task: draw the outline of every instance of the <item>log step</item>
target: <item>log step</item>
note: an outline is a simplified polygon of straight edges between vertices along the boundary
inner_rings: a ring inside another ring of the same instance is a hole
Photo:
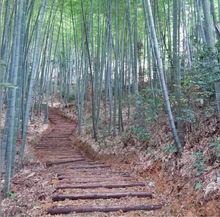
[[[61,139],[70,139],[68,137],[64,136],[48,136],[43,139],[52,139],[50,138],[54,139],[52,138]]]
[[[98,168],[102,167],[106,168],[110,167],[110,166],[99,163],[93,163],[95,162],[91,163],[86,161],[78,161],[80,162],[75,162],[66,166],[69,166],[64,168],[66,169],[70,169],[83,168],[81,169],[90,168],[96,167]],[[59,169],[59,165],[55,168]],[[70,159],[64,159],[67,160],[72,160]],[[60,159],[61,161],[63,160],[61,159]],[[61,166],[63,166],[62,164]]]
[[[46,162],[47,167],[48,166],[62,164],[70,163],[82,161],[86,161],[85,160],[84,158],[78,158],[76,159],[69,160],[57,161],[53,161],[49,162],[51,161]]]
[[[111,167],[86,167],[88,168],[78,167],[77,169],[77,165],[76,167],[66,167],[65,169],[65,173],[73,173],[71,174],[78,173],[82,173],[80,174],[87,173],[91,173],[95,175],[95,176],[101,174],[105,173],[109,173],[114,174],[115,172],[111,170]],[[63,168],[57,168],[57,172],[60,173],[62,173],[63,169],[62,171],[59,170]]]
[[[97,183],[96,184],[100,183],[104,184],[105,183],[112,183],[114,181],[118,182],[117,181],[119,180],[91,180],[83,181],[67,180],[62,180],[62,182],[60,182],[60,185],[71,184],[93,184]],[[120,179],[121,182],[134,181],[136,180],[124,180]]]
[[[149,202],[149,199],[153,198],[152,192],[146,192],[147,187],[144,181],[128,173],[123,172],[119,169],[107,165],[109,164],[87,159],[79,149],[73,146],[72,138],[75,132],[76,126],[74,122],[62,117],[61,113],[56,110],[58,109],[50,109],[49,118],[52,123],[51,131],[44,135],[36,148],[37,155],[44,156],[43,161],[47,166],[51,166],[48,171],[57,174],[57,175],[51,179],[55,186],[54,194],[50,196],[52,204],[50,209],[46,208],[46,213],[53,215],[77,213],[87,213],[89,217],[91,212],[100,212],[100,215],[105,215],[102,213],[123,211],[124,212],[137,211],[146,211],[159,209],[163,206],[157,204],[157,202]],[[143,212],[139,214],[144,216],[147,214]],[[104,204],[99,204],[101,199]],[[121,212],[115,214],[121,214]]]
[[[72,172],[68,171],[61,172],[57,171],[55,172],[57,172],[57,176],[60,177],[68,176],[77,177],[75,176],[80,177],[78,176],[83,177],[96,177],[100,178],[104,177],[108,176],[107,177],[115,175],[123,177],[132,177],[129,175],[123,174],[119,172],[109,171],[104,173],[96,172],[96,173],[93,171],[86,171],[90,173],[85,174],[79,173],[78,174],[78,170],[77,173]]]
[[[98,165],[86,165],[72,166],[66,169],[100,169],[103,168],[101,169],[106,168],[110,168],[110,166],[106,165],[96,164]]]
[[[96,178],[94,175],[88,176],[90,175],[85,176],[81,176],[67,175],[57,176],[58,180],[78,180],[76,181],[80,180],[84,181],[95,180],[106,180],[110,181],[113,180],[118,181],[119,179],[128,180],[132,179],[136,179],[137,178],[128,176],[126,177],[118,175],[119,176],[115,175],[113,176],[107,175],[103,174],[105,175],[96,176]]]
[[[64,201],[65,199],[74,200],[78,200],[95,199],[119,199],[123,197],[136,197],[143,198],[147,197],[151,198],[153,197],[151,193],[143,192],[124,192],[120,193],[98,193],[88,194],[70,195],[57,195],[52,197],[52,200],[55,201]]]
[[[63,189],[85,189],[102,188],[118,188],[135,187],[143,187],[146,185],[142,182],[130,182],[130,183],[114,184],[100,184],[84,185],[66,185],[58,186],[57,185],[56,190]]]
[[[77,207],[73,207],[67,206],[51,208],[47,210],[47,213],[53,215],[65,214],[76,213],[81,213],[98,212],[106,212],[104,213],[110,212],[114,212],[123,211],[121,212],[139,211],[143,210],[146,211],[150,211],[160,209],[163,207],[160,205],[140,205],[138,206],[109,206],[97,207],[93,206]]]
[[[90,164],[85,162],[85,163],[82,161],[77,161],[79,162],[70,163],[66,165],[65,170],[68,171],[66,170],[72,171],[76,171],[76,172],[80,170],[85,171],[85,170],[88,171],[88,169],[92,169],[89,171],[96,169],[101,169],[106,168],[106,169],[110,168],[110,167],[106,165],[98,164],[90,165]],[[53,168],[57,170],[58,170],[62,169],[62,165],[57,165]]]
[[[119,180],[122,181],[136,181],[136,179],[131,177],[125,178],[127,177],[119,177],[121,176],[115,177],[117,176],[113,177],[105,177],[101,178],[99,177],[97,178],[93,176],[91,177],[87,177],[81,178],[80,176],[80,178],[75,176],[75,177],[68,176],[64,176],[62,177],[58,177],[58,180],[62,181],[78,183],[82,183],[85,182],[83,183],[96,182],[110,182],[114,181],[118,182]]]
[[[56,157],[57,161],[62,161],[71,160],[77,158],[83,158],[83,156],[81,155],[69,155],[71,156],[61,157],[57,157],[57,159]]]
[[[54,156],[58,158],[56,159],[63,159],[67,160],[68,158],[68,160],[72,158],[74,157],[72,156],[79,156],[77,157],[81,156],[81,157],[83,156],[79,153],[77,154],[72,154],[71,156],[71,154],[64,156],[58,155],[60,154],[58,154]]]

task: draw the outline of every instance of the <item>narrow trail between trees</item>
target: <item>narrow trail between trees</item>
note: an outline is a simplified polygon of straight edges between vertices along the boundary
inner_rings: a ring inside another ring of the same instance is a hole
[[[52,206],[46,210],[47,213],[53,215],[62,215],[69,214],[79,216],[93,216],[120,216],[124,215],[129,216],[158,216],[161,206],[150,191],[146,183],[131,175],[125,172],[121,172],[102,162],[99,162],[89,159],[83,155],[83,150],[79,150],[73,145],[74,143],[70,137],[73,136],[76,129],[76,123],[64,117],[58,109],[50,109],[49,118],[51,127],[48,133],[44,134],[35,149],[36,154],[40,161],[46,164],[49,172],[56,174],[53,181],[54,183],[54,194],[51,196]]]

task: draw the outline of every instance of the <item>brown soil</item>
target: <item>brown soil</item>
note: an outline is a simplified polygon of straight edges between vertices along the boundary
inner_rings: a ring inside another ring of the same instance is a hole
[[[189,178],[182,178],[179,171],[175,166],[180,164],[174,160],[174,166],[169,169],[163,164],[165,162],[157,160],[150,163],[143,158],[140,160],[139,154],[134,150],[123,149],[117,152],[117,150],[113,153],[104,153],[97,149],[90,140],[76,136],[76,121],[65,118],[57,109],[50,109],[50,126],[39,142],[34,148],[34,153],[38,160],[35,159],[31,164],[27,164],[24,169],[16,175],[13,181],[13,197],[3,200],[3,208],[4,216],[50,216],[47,211],[50,209],[68,206],[74,208],[120,207],[124,208],[151,204],[158,205],[163,204],[162,209],[151,211],[133,211],[124,213],[120,210],[116,212],[106,213],[95,212],[91,213],[72,213],[67,216],[136,216],[175,217],[180,216],[193,217],[201,216],[214,217],[218,217],[220,212],[218,193],[204,197],[192,190],[195,180]],[[145,192],[153,194],[153,198],[145,197],[127,197],[104,199],[86,199],[53,201],[52,198],[58,195],[74,196],[87,195],[101,195],[121,193],[127,193],[129,192]],[[129,183],[143,183],[146,185],[117,188],[115,187],[107,188],[102,185],[125,184]],[[56,189],[58,187],[68,185],[63,189]],[[100,165],[110,166],[102,169]],[[91,186],[94,188],[87,188]],[[102,186],[96,187],[101,184]]]
[[[175,157],[172,157],[173,163],[174,164],[170,165],[170,160],[165,162],[161,159],[153,160],[141,155],[137,150],[129,151],[130,146],[126,149],[122,149],[109,154],[105,151],[98,149],[94,142],[89,138],[78,137],[75,141],[74,145],[84,149],[87,156],[94,159],[111,164],[115,168],[131,173],[151,182],[155,184],[155,190],[160,198],[160,200],[166,201],[166,206],[163,208],[166,209],[166,216],[200,217],[198,216],[211,217],[218,217],[220,212],[220,184],[219,180],[215,180],[220,166],[217,162],[215,166],[209,168],[204,174],[197,177],[191,175],[191,167],[193,162],[189,158],[189,154],[185,152],[181,160]],[[206,188],[198,190],[195,190],[195,183],[197,180],[201,180],[206,183]],[[183,170],[187,170],[187,168],[180,168],[181,163],[186,167],[188,166],[188,174]]]
[[[62,116],[58,109],[51,109],[49,117],[51,123],[49,128],[38,143],[34,147],[34,153],[38,161],[31,163],[15,176],[12,187],[13,193],[12,197],[4,200],[3,205],[4,216],[51,216],[47,213],[54,213],[58,212],[62,209],[66,210],[70,208],[82,213],[70,213],[69,216],[171,216],[168,207],[156,192],[154,186],[149,186],[149,179],[144,179],[138,176],[120,171],[120,166],[117,168],[106,162],[97,161],[93,158],[89,158],[84,152],[84,148],[80,149],[76,146],[74,146],[71,137],[75,138],[76,123]],[[65,196],[71,196],[84,197],[89,195],[93,197],[102,197],[100,198],[85,198],[72,200],[70,199],[54,201],[52,199],[58,195]],[[106,211],[109,209],[115,209],[115,212],[106,213],[102,212],[96,212],[86,213],[84,212],[92,209]],[[122,210],[130,210],[130,212],[123,212]],[[144,210],[149,208],[149,212]]]

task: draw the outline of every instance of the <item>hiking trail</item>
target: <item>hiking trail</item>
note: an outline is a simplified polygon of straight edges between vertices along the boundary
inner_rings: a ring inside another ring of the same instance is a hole
[[[90,216],[93,213],[101,213],[101,216],[108,216],[107,212],[111,216],[121,216],[124,212],[128,216],[154,216],[158,211],[159,213],[162,206],[154,199],[154,195],[150,191],[147,183],[140,181],[140,177],[138,177],[131,175],[126,172],[122,172],[104,163],[89,159],[83,155],[83,150],[79,150],[73,146],[73,142],[71,138],[74,134],[76,130],[76,124],[62,115],[58,109],[51,108],[49,113],[50,127],[49,132],[43,135],[40,141],[35,147],[36,154],[40,161],[46,164],[48,171],[56,174],[54,188],[54,192],[51,198],[52,202],[52,206],[45,211],[50,215],[67,214],[86,214]]]

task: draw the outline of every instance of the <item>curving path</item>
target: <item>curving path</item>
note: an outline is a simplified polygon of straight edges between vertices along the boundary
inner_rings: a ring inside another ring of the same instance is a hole
[[[144,182],[138,180],[138,177],[134,177],[126,173],[120,172],[103,163],[87,159],[80,151],[73,147],[73,142],[70,137],[73,135],[76,128],[76,124],[61,115],[61,113],[56,109],[50,109],[49,119],[51,124],[51,128],[50,132],[44,135],[36,148],[37,155],[41,161],[46,163],[48,170],[56,174],[54,178],[56,182],[51,200],[53,201],[52,206],[46,210],[48,214],[52,215],[67,214],[83,214],[88,213],[88,217],[95,213],[102,214],[99,216],[108,216],[106,213],[110,213],[109,216],[119,216],[125,213],[129,214],[129,216],[152,216],[152,213],[159,212],[157,211],[162,207],[154,201],[153,194],[149,192],[149,190]]]

